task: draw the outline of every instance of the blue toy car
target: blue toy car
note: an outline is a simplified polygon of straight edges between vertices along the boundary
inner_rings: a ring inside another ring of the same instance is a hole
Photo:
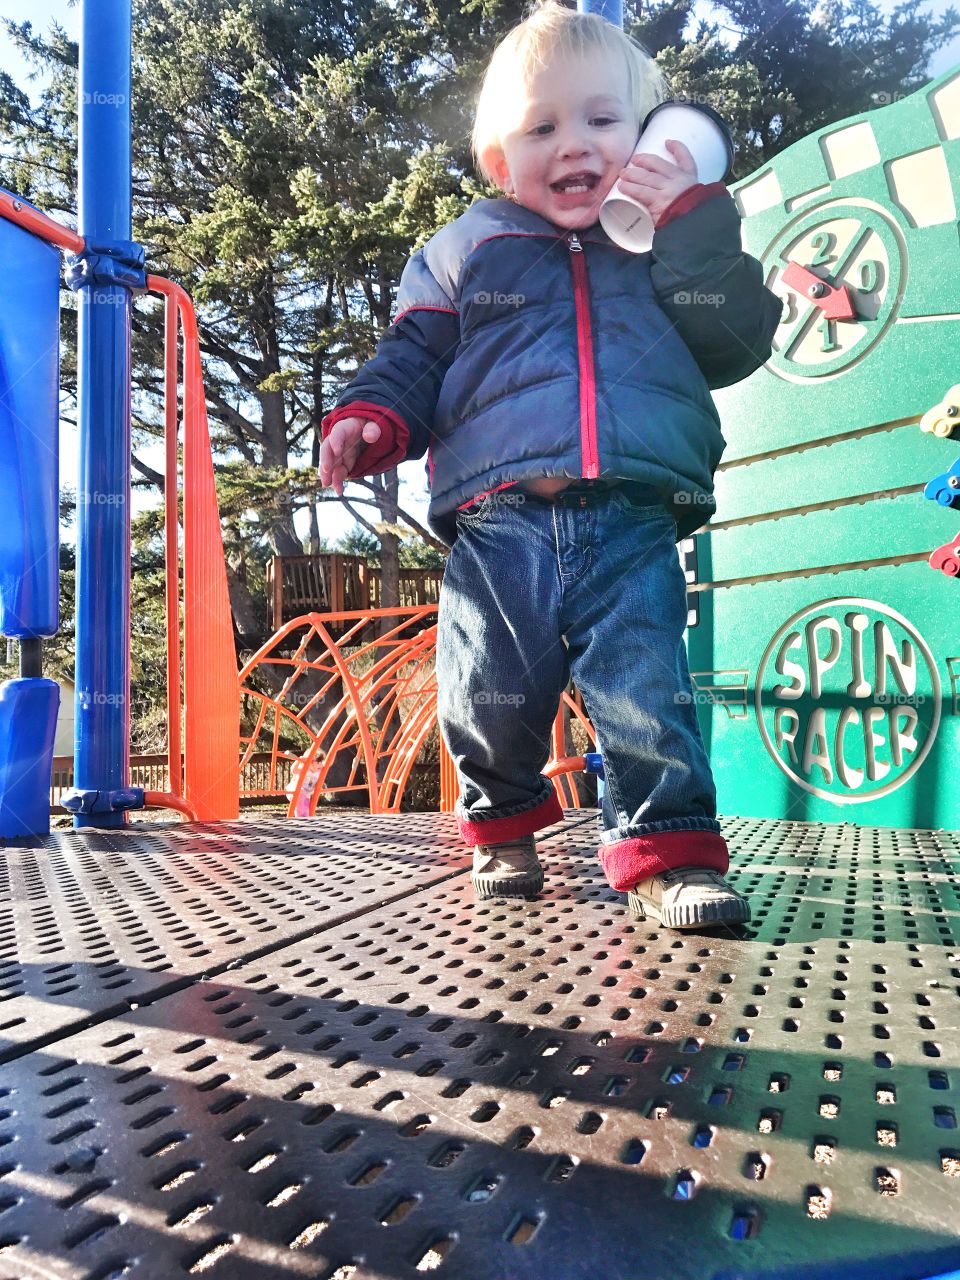
[[[960,457],[948,471],[930,480],[924,490],[924,496],[946,507],[960,507]]]

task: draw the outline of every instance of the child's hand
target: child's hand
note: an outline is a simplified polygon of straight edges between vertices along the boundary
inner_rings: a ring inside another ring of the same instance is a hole
[[[619,188],[627,195],[635,199],[646,207],[655,223],[668,206],[683,192],[698,182],[696,163],[690,151],[681,141],[670,139],[664,144],[676,160],[675,164],[657,156],[641,153],[632,155],[619,180]]]
[[[319,475],[323,487],[333,487],[338,496],[342,496],[344,482],[355,464],[363,445],[374,443],[380,439],[381,429],[376,423],[359,417],[346,417],[335,423],[326,439],[322,442],[320,452]]]

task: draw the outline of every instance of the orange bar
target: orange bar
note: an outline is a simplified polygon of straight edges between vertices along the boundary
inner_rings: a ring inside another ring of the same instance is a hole
[[[146,287],[176,302],[184,339],[184,543],[184,795],[202,822],[235,818],[239,815],[239,690],[231,613],[202,379],[196,315],[189,295],[176,283],[149,275]]]
[[[183,798],[163,792],[144,791],[144,807],[167,808],[180,812],[192,821],[198,821],[198,815]]]
[[[586,762],[583,756],[577,757],[564,757],[556,759],[545,766],[541,771],[544,776],[551,779],[556,776],[573,771],[584,771],[586,767]]]
[[[0,215],[46,241],[77,254],[81,254],[85,246],[84,238],[58,222],[7,193],[0,193]]]
[[[180,603],[179,566],[178,459],[177,452],[178,418],[178,311],[175,299],[168,295],[165,300],[165,360],[164,383],[165,437],[165,491],[164,495],[165,523],[167,682],[167,740],[169,779],[172,792],[179,797],[183,794],[181,731]]]
[[[454,763],[442,735],[440,735],[439,750],[440,796],[440,812],[454,813],[455,804],[459,791],[459,784]]]

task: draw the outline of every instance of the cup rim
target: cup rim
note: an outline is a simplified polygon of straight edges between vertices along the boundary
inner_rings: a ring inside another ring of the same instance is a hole
[[[658,103],[648,112],[641,125],[640,136],[645,131],[654,115],[663,108],[670,106],[680,106],[699,111],[709,117],[720,129],[728,155],[728,164],[720,181],[725,181],[729,175],[735,156],[733,140],[729,127],[719,113],[709,105],[680,98],[671,98]]]

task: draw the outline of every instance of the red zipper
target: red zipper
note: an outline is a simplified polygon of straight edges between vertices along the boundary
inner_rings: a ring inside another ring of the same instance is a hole
[[[576,308],[580,378],[581,446],[582,478],[596,479],[600,472],[598,455],[596,421],[596,387],[586,265],[582,247],[576,234],[572,232],[565,238],[570,249]]]

